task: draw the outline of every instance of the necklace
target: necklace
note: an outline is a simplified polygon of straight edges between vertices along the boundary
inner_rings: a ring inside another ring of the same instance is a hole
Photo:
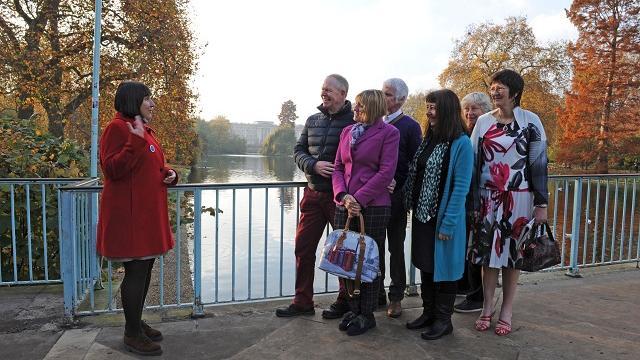
[[[509,118],[504,118],[500,109],[498,109],[496,118],[497,122],[503,125],[507,125],[513,122],[514,120],[514,116],[513,116]]]

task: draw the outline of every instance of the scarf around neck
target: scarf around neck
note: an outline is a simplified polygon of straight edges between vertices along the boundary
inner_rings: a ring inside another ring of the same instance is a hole
[[[361,123],[357,123],[352,127],[351,131],[351,135],[350,146],[353,147],[357,141],[364,133],[370,126],[371,125],[365,125]]]
[[[443,161],[449,149],[450,142],[443,142],[436,145],[433,150],[426,163],[423,180],[414,214],[417,220],[424,223],[437,216],[439,192],[442,175],[442,169]],[[418,159],[429,143],[434,140],[430,138],[425,138],[419,147],[411,163],[407,180],[404,187],[405,193],[405,205],[407,210],[413,209],[413,189],[417,172],[417,165]]]

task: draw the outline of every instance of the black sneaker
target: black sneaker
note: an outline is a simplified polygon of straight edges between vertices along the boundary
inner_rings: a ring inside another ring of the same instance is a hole
[[[473,301],[466,299],[465,300],[458,304],[454,306],[454,311],[460,313],[468,313],[481,311],[483,307],[483,302],[475,301]]]
[[[276,317],[291,317],[303,315],[307,315],[311,316],[315,314],[315,310],[314,307],[307,308],[303,308],[295,304],[290,304],[288,307],[276,309]]]
[[[360,314],[355,318],[351,321],[347,329],[347,335],[351,336],[355,336],[363,334],[368,330],[376,327],[376,323],[375,319],[373,315],[367,316]]]
[[[350,310],[348,304],[344,302],[337,301],[330,305],[329,309],[323,310],[322,315],[323,319],[336,319],[341,318]]]
[[[344,316],[338,327],[340,331],[346,331],[350,325],[352,320],[356,318],[358,314],[352,313],[354,312],[348,311]]]

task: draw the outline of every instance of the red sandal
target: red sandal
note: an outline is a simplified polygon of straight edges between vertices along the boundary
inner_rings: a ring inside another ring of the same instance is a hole
[[[496,335],[501,336],[505,336],[511,333],[512,329],[511,324],[501,319],[499,319],[496,325],[495,332]]]
[[[492,316],[490,315],[486,315],[488,316],[481,316],[476,320],[475,325],[475,329],[478,331],[487,331],[491,326],[491,322]]]

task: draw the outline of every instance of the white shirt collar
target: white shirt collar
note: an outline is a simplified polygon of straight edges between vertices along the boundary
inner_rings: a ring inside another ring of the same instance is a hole
[[[388,123],[392,121],[402,114],[402,109],[398,109],[398,110],[391,114],[385,116],[384,119],[385,122]]]

